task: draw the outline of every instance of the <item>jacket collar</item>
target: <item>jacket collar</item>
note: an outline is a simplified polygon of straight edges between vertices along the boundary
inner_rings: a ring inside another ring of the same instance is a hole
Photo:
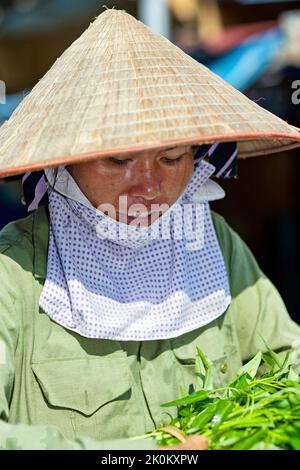
[[[33,238],[34,260],[34,276],[38,279],[46,280],[47,268],[48,247],[49,237],[49,222],[48,207],[42,206],[37,209],[33,215]]]

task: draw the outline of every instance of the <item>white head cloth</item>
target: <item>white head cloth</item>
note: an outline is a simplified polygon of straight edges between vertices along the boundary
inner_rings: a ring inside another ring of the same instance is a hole
[[[93,207],[81,191],[67,170],[60,167],[54,190],[49,193],[50,228],[47,274],[39,305],[55,322],[86,337],[116,340],[145,340],[164,339],[178,336],[207,324],[224,313],[231,301],[227,273],[212,221],[208,203],[203,196],[210,191],[200,192],[206,186],[215,167],[203,160],[195,169],[192,178],[183,194],[170,209],[148,227],[135,227],[116,221]],[[46,170],[48,180],[53,183],[53,172]],[[218,188],[216,199],[221,196]]]

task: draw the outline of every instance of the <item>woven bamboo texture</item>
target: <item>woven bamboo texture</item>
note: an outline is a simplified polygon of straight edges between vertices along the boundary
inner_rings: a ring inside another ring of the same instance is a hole
[[[56,61],[52,67],[24,99],[9,119],[0,129],[0,177],[48,167],[91,160],[105,156],[138,151],[148,148],[162,148],[186,143],[199,144],[220,141],[238,141],[239,157],[245,157],[271,153],[295,147],[300,145],[300,131],[262,108],[193,59],[169,41],[124,11],[112,9],[102,12],[87,29]]]

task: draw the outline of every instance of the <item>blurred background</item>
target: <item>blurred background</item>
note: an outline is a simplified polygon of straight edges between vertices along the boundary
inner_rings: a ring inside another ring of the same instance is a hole
[[[28,92],[47,71],[56,59],[87,27],[94,18],[103,11],[103,5],[124,9],[165,36],[197,60],[204,64],[260,105],[294,125],[300,128],[300,1],[250,0],[113,0],[0,0],[0,124],[6,120]],[[279,290],[293,318],[300,324],[300,194],[299,187],[300,149],[276,155],[239,160],[238,179],[220,182],[227,195],[225,199],[212,204],[212,208],[224,216],[229,223],[242,237],[252,250],[262,268]],[[8,180],[0,185],[0,228],[12,220],[26,215],[24,207],[21,203],[22,194],[20,178]]]

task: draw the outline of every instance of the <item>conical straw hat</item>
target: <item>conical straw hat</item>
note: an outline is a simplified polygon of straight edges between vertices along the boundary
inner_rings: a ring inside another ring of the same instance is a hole
[[[123,11],[113,9],[104,11],[74,43],[68,48],[24,99],[9,119],[0,129],[0,177],[48,167],[91,160],[106,155],[122,154],[147,148],[162,148],[175,145],[208,143],[218,141],[239,141],[239,155],[243,157],[270,153],[300,146],[300,131],[257,105],[166,39]]]

